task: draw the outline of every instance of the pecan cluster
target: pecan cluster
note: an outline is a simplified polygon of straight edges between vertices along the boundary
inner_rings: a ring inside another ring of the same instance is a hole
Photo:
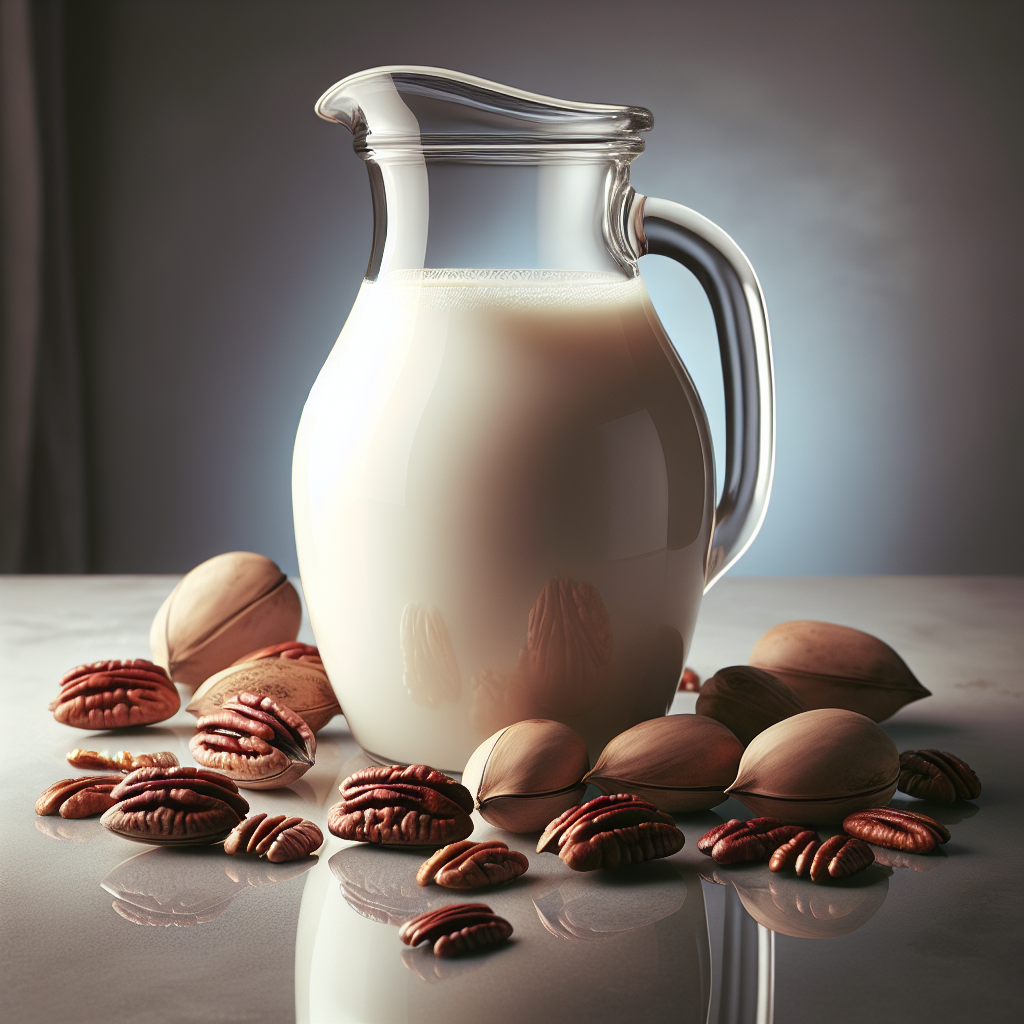
[[[431,942],[434,955],[445,958],[478,951],[504,943],[514,931],[508,921],[494,914],[486,904],[454,904],[418,915],[403,924],[398,934],[404,944],[416,946],[424,942]]]
[[[760,817],[748,820],[732,819],[708,831],[697,841],[697,849],[714,860],[717,864],[724,865],[748,861],[760,861],[768,859],[778,848],[805,830],[804,826],[786,824],[782,819],[770,817]]]
[[[365,768],[345,779],[340,788],[342,800],[329,809],[328,816],[328,831],[342,839],[390,845],[445,845],[469,837],[473,828],[471,817],[474,800],[466,788],[448,776],[426,765],[399,766]]]
[[[243,788],[252,789],[280,788],[289,785],[304,774],[314,764],[316,744],[314,735],[300,715],[270,698],[243,692],[225,702],[219,711],[199,718],[197,732],[190,741],[189,750],[199,764],[222,772]]]
[[[538,841],[537,852],[557,852],[561,860],[575,871],[588,871],[613,867],[671,856],[683,847],[685,838],[670,815],[660,811],[650,802],[632,794],[614,794],[599,796],[582,805],[571,808],[550,823]]]
[[[798,876],[810,876],[812,882],[817,883],[832,878],[842,878],[853,874],[870,866],[874,861],[874,853],[864,841],[837,834],[822,842],[813,830],[804,830],[777,848],[771,856],[769,863],[770,870],[774,872],[793,869]]]
[[[525,873],[530,865],[524,854],[508,849],[507,844],[499,841],[477,842],[467,839],[441,848],[421,866],[415,879],[420,886],[426,886],[432,882],[443,887],[457,889],[470,889],[486,887],[509,881]]]
[[[188,767],[162,768],[140,768],[119,781],[110,794],[117,802],[104,813],[101,822],[108,830],[133,841],[157,845],[205,845],[221,841],[243,820],[250,807],[232,781],[220,773]]]
[[[920,813],[885,807],[862,810],[850,815],[843,822],[843,829],[847,834],[872,844],[911,853],[929,853],[939,845],[947,843],[951,837],[947,829],[935,819]]]
[[[118,801],[111,796],[112,790],[123,780],[121,775],[102,775],[60,780],[46,789],[35,802],[35,814],[42,816],[55,815],[59,813],[62,818],[69,819],[85,818],[101,814]]]
[[[975,799],[981,795],[981,785],[977,776],[967,763],[951,753],[932,749],[903,751],[900,755],[900,771],[898,790],[916,798],[944,804],[951,804],[964,799]]]
[[[298,817],[287,817],[281,814],[269,818],[264,812],[249,817],[235,827],[224,842],[224,852],[230,855],[241,854],[252,854],[276,863],[301,859],[311,854],[323,844],[323,835],[314,822]]]
[[[146,725],[165,720],[175,714],[180,706],[180,696],[164,669],[145,659],[99,661],[74,667],[60,679],[61,692],[47,707],[58,722],[82,729],[107,729]]]

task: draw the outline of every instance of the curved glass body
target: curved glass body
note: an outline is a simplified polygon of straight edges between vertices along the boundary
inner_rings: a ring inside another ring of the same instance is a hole
[[[293,477],[295,527],[302,582],[317,643],[354,736],[367,752],[384,762],[420,762],[459,772],[477,744],[501,726],[532,716],[562,720],[585,736],[593,758],[613,734],[664,712],[673,698],[705,586],[752,535],[725,544],[716,532],[714,461],[701,403],[648,298],[635,261],[646,245],[643,200],[628,185],[628,170],[651,116],[638,108],[563,103],[432,69],[379,69],[340,82],[320,100],[319,113],[349,125],[370,171],[376,229],[367,275],[351,314],[307,401],[296,440]],[[758,491],[749,466],[729,500]]]

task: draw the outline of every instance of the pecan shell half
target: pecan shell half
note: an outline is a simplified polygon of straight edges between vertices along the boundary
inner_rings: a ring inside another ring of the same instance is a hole
[[[786,824],[781,819],[770,817],[760,817],[745,821],[733,819],[714,828],[702,836],[697,843],[698,850],[722,865],[751,861],[765,860],[778,848],[805,830],[804,826]]]
[[[923,814],[885,807],[868,809],[849,815],[843,822],[843,829],[848,835],[876,845],[912,853],[927,853],[950,840],[950,832],[935,819]]]
[[[104,813],[101,822],[107,829],[129,840],[156,845],[203,845],[221,841],[243,820],[249,809],[247,801],[240,796],[234,782],[218,772],[188,767],[171,768],[144,768],[136,770],[120,781],[110,794],[119,802]]]
[[[951,753],[932,749],[903,751],[900,755],[900,772],[898,790],[916,798],[944,804],[951,804],[964,799],[975,799],[981,795],[981,784],[975,772],[963,761]]]
[[[467,839],[444,847],[431,856],[419,869],[416,879],[419,886],[426,886],[433,882],[443,887],[457,889],[470,889],[486,887],[506,882],[525,873],[530,865],[524,854],[508,849],[507,844],[499,841],[475,842]]]
[[[342,800],[330,808],[328,815],[328,831],[342,839],[386,845],[446,845],[468,837],[474,828],[470,816],[474,800],[466,788],[448,776],[426,765],[396,766],[363,769],[346,778],[340,786]]]
[[[126,773],[144,767],[174,767],[179,765],[178,759],[172,752],[164,751],[147,754],[132,755],[129,751],[121,751],[112,756],[105,751],[101,752],[76,748],[66,755],[68,763],[73,767],[85,769],[113,769]]]
[[[123,780],[121,775],[102,775],[60,780],[49,787],[35,801],[35,814],[43,816],[60,814],[65,819],[91,817],[102,813],[118,802],[110,793]]]
[[[222,772],[244,789],[271,789],[286,787],[303,775],[315,763],[316,739],[300,715],[270,698],[243,692],[226,701],[220,711],[199,718],[196,733],[188,744],[192,755],[199,764]]]
[[[252,854],[275,863],[297,860],[310,855],[323,844],[323,834],[314,822],[305,819],[280,815],[269,817],[263,812],[247,818],[233,829],[224,843],[224,852],[230,855],[243,853]]]
[[[504,943],[514,931],[508,921],[494,914],[489,906],[482,904],[454,904],[418,915],[401,926],[399,936],[402,942],[413,947],[423,942],[432,943],[434,955],[440,957],[450,957],[478,951]]]
[[[170,718],[179,710],[180,700],[177,690],[164,669],[145,659],[99,661],[74,667],[60,679],[61,692],[47,707],[58,722],[82,729],[105,729],[147,725]]]
[[[660,811],[651,803],[631,794],[611,794],[597,797],[582,805],[570,809],[550,823],[538,842],[537,852],[557,852],[561,860],[575,871],[588,871],[637,863],[671,856],[683,847],[685,838],[670,815]]]
[[[869,845],[858,839],[852,839],[845,835],[838,835],[821,842],[812,830],[804,830],[776,849],[769,862],[770,871],[777,872],[792,868],[800,876],[810,876],[812,882],[818,883],[829,879],[846,877],[866,868],[874,862],[874,855]]]

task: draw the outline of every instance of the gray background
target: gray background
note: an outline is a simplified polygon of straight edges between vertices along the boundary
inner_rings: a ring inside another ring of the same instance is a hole
[[[646,105],[656,123],[632,176],[637,190],[691,205],[726,229],[748,254],[763,284],[773,328],[778,394],[778,462],[772,503],[761,536],[734,572],[744,574],[1024,572],[1021,526],[1020,134],[1019,128],[1021,4],[1000,2],[793,2],[786,0],[679,2],[356,3],[309,0],[91,0],[67,5],[75,256],[87,398],[91,567],[99,572],[177,572],[225,549],[255,549],[296,571],[290,514],[290,450],[303,401],[352,304],[370,248],[369,184],[346,131],[315,118],[311,105],[329,84],[357,70],[383,64],[438,64],[562,98]],[[640,263],[662,316],[705,395],[714,425],[722,413],[711,316],[692,277],[659,257]]]

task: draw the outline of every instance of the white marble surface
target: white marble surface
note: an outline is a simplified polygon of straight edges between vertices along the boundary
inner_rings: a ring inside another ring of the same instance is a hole
[[[900,746],[952,749],[975,767],[985,786],[979,801],[930,812],[947,822],[954,837],[939,857],[902,859],[855,884],[823,888],[798,880],[769,879],[762,865],[717,870],[695,850],[696,838],[720,818],[749,815],[732,800],[703,815],[679,819],[688,843],[674,858],[617,875],[574,876],[555,857],[531,855],[531,870],[520,883],[486,898],[516,926],[513,944],[488,958],[447,964],[401,946],[394,926],[372,918],[406,913],[411,901],[454,902],[453,896],[408,886],[417,855],[366,850],[330,837],[313,866],[246,864],[215,851],[148,850],[105,832],[97,822],[35,817],[33,800],[49,783],[76,774],[63,759],[72,746],[174,750],[186,765],[194,719],[183,711],[159,726],[106,736],[62,727],[45,710],[64,671],[85,660],[147,655],[149,620],[175,581],[170,577],[0,577],[0,699],[8,727],[2,748],[4,829],[0,834],[0,967],[6,1019],[13,1021],[92,1021],[384,1022],[642,1019],[740,1024],[757,1019],[758,938],[762,976],[761,1018],[789,1022],[1019,1020],[1020,1013],[1022,790],[1021,726],[1024,722],[1024,580],[1003,578],[726,578],[706,598],[688,663],[704,677],[723,665],[742,663],[761,632],[787,618],[819,618],[865,629],[893,644],[934,695],[902,710],[884,725]],[[253,810],[298,812],[323,824],[341,778],[365,762],[339,717],[320,732],[317,765],[290,790],[249,794]],[[196,923],[179,927],[150,927],[132,921],[131,900],[176,902]],[[680,693],[672,711],[691,711],[696,696]],[[764,973],[774,943],[774,978]],[[748,911],[778,933],[756,927]]]

